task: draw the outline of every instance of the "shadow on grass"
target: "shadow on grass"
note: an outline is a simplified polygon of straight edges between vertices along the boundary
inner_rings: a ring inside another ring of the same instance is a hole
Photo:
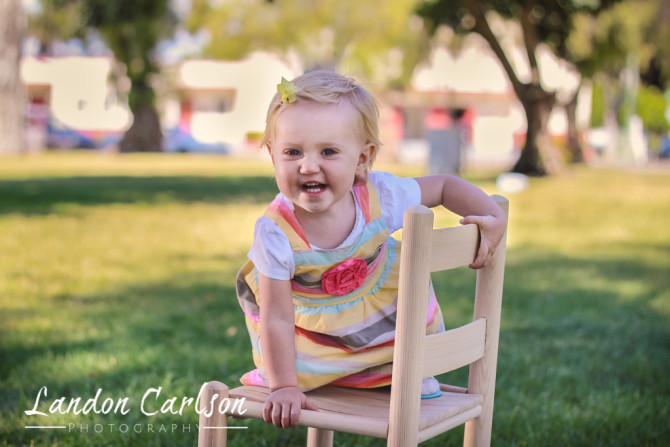
[[[630,252],[630,256],[597,254],[578,258],[530,249],[512,249],[508,254],[502,316],[493,437],[504,445],[665,445],[670,437],[670,428],[664,421],[670,417],[670,382],[666,379],[670,365],[670,287],[668,246],[623,247],[617,249]],[[468,288],[474,287],[474,273],[462,270],[434,276],[434,282],[448,328],[463,324],[472,319],[472,306]],[[441,377],[441,381],[467,387],[467,370],[459,370]],[[458,445],[463,438],[449,434],[449,445]],[[650,259],[664,259],[660,263]]]
[[[670,435],[668,426],[670,385],[665,376],[670,368],[670,317],[654,309],[653,304],[670,286],[668,276],[656,274],[667,266],[649,264],[644,258],[577,258],[523,249],[510,250],[507,267],[493,437],[502,445],[663,445]],[[250,345],[232,285],[234,272],[203,271],[155,282],[129,285],[90,296],[60,295],[36,311],[63,320],[73,333],[96,330],[102,335],[72,342],[52,342],[52,335],[45,331],[40,345],[32,346],[16,337],[3,345],[2,357],[12,360],[1,368],[3,383],[19,383],[19,392],[2,387],[2,412],[7,430],[3,435],[10,444],[53,441],[53,433],[27,434],[22,425],[34,421],[22,415],[41,385],[49,385],[50,396],[91,397],[99,387],[116,397],[131,396],[133,409],[129,416],[97,415],[88,423],[197,424],[196,414],[145,416],[139,412],[139,400],[148,388],[162,386],[161,400],[154,402],[154,409],[169,396],[195,396],[203,382],[216,379],[236,387],[240,375],[252,367]],[[153,434],[144,433],[62,434],[58,445],[183,445],[195,445],[195,426],[188,432]],[[460,271],[434,277],[434,283],[447,321],[459,324],[471,318],[472,306],[467,290],[474,282],[474,272]],[[304,442],[305,430],[278,430],[257,421],[240,421],[250,429],[229,432],[230,445],[296,445]],[[384,441],[337,433],[338,445],[385,445]],[[423,445],[461,445],[463,436],[460,429]],[[47,356],[53,371],[39,371],[30,365]],[[58,371],[70,368],[75,372],[59,376]],[[458,381],[468,376],[459,371]],[[70,418],[80,424],[82,418]]]
[[[154,445],[158,446],[195,445],[198,419],[193,402],[180,414],[163,413],[160,408],[167,399],[176,397],[175,411],[179,409],[183,398],[195,398],[203,381],[218,380],[234,385],[242,374],[253,366],[249,340],[231,281],[221,281],[222,273],[204,271],[155,282],[122,286],[99,294],[82,295],[62,294],[45,301],[32,313],[17,313],[16,317],[28,320],[25,328],[11,315],[5,316],[15,323],[12,331],[3,325],[1,334],[0,401],[0,437],[13,445],[53,445],[58,440],[58,445]],[[59,397],[73,398],[82,397],[82,404],[102,389],[99,405],[108,397],[113,399],[130,398],[129,415],[110,414],[26,416],[23,411],[31,409],[41,386],[48,386],[48,398],[44,399],[39,411],[48,413],[49,405]],[[24,429],[25,425],[67,425],[89,425],[89,432],[31,431]],[[148,389],[161,387],[160,395],[151,394],[146,409],[157,414],[149,417],[141,411],[141,399]],[[28,334],[34,318],[53,321],[35,337]],[[129,432],[110,431],[107,424],[128,424],[131,428]],[[148,433],[148,424],[168,426],[168,432]],[[94,424],[104,424],[105,432],[97,434],[93,432]],[[145,431],[136,434],[131,427],[139,423]],[[176,423],[178,430],[169,430]],[[186,432],[182,426],[191,424]],[[223,275],[234,276],[231,271]]]
[[[55,213],[59,205],[69,204],[91,206],[114,204],[150,204],[172,202],[243,203],[269,203],[278,191],[272,177],[227,176],[222,177],[173,176],[169,177],[151,177],[112,176],[108,177],[75,177],[0,181],[0,214],[17,213],[27,215]]]
[[[496,400],[506,402],[495,423],[502,435],[527,440],[529,445],[664,445],[670,437],[670,427],[662,421],[670,416],[670,382],[666,379],[670,366],[670,315],[668,311],[670,281],[667,260],[663,263],[649,261],[651,253],[638,248],[619,255],[596,254],[578,258],[548,253],[512,252],[507,268]],[[667,252],[668,246],[653,247],[653,259]],[[659,312],[658,304],[665,301],[666,312]]]

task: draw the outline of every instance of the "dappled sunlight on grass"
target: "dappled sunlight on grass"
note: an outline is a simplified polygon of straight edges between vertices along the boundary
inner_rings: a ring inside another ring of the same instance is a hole
[[[276,193],[276,187],[271,177],[247,176],[237,176],[205,178],[191,176],[139,177],[112,176],[108,177],[75,177],[28,180],[6,180],[0,183],[0,190],[5,196],[0,205],[0,213],[31,215],[59,215],[76,217],[80,206],[104,206],[124,204],[131,204],[135,207],[144,208],[173,203],[186,203],[203,202],[213,204],[240,203],[266,203],[272,199]]]
[[[252,175],[272,176],[272,167],[268,157],[233,158],[219,155],[159,154],[144,153],[122,154],[113,154],[94,152],[72,151],[52,151],[35,156],[24,156],[4,160],[0,167],[0,177],[16,179],[25,178],[45,178],[87,176],[94,177],[102,177],[121,173],[125,176],[147,177],[156,176],[170,176],[176,174],[183,176],[195,175],[199,177],[224,176],[229,175],[239,176]]]
[[[145,416],[138,411],[141,397],[150,388],[162,387],[161,398],[195,396],[203,382],[215,379],[236,386],[240,375],[252,367],[250,343],[235,295],[235,276],[252,242],[254,222],[277,191],[268,160],[158,155],[117,156],[76,153],[10,160],[0,166],[0,363],[0,438],[10,445],[151,445],[160,446],[195,445],[197,414]],[[510,197],[511,215],[493,437],[501,445],[660,445],[670,437],[667,372],[670,368],[670,201],[670,175],[579,168],[562,177],[531,179],[529,189]],[[91,398],[100,387],[109,398],[131,397],[131,414],[26,416],[41,386],[48,386],[49,396],[40,406],[42,412],[59,396]],[[448,328],[467,322],[473,312],[468,289],[474,284],[475,272],[463,269],[432,278]],[[229,434],[231,445],[293,445],[305,443],[305,430],[275,430],[258,421],[236,421],[250,428]],[[28,432],[23,426],[47,421],[55,424],[111,424],[142,424],[143,433]],[[146,424],[194,424],[190,432],[149,433]],[[356,436],[336,435],[339,445],[384,445],[383,441]],[[493,175],[465,176],[490,193],[497,193]],[[439,439],[424,445],[461,445],[462,428]],[[378,165],[404,175],[421,175],[421,166]],[[447,374],[443,380],[462,386],[467,383],[467,370]],[[457,225],[458,218],[440,210],[436,225]]]

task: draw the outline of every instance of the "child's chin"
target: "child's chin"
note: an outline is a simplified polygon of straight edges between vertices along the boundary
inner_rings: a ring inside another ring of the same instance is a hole
[[[300,205],[299,203],[298,206],[306,212],[309,213],[313,214],[320,213],[326,210],[327,208],[328,207],[324,204],[318,203],[311,203],[303,201]]]

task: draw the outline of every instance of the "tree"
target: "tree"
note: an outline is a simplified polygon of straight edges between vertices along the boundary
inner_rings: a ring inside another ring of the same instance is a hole
[[[80,1],[64,0],[39,0],[40,9],[37,13],[29,14],[28,19],[28,31],[29,35],[37,39],[39,43],[39,54],[47,56],[52,55],[52,50],[53,44],[59,41],[74,38],[78,38],[82,40],[86,38],[84,18],[82,11],[82,4]]]
[[[160,40],[169,36],[176,24],[176,18],[169,6],[169,0],[40,0],[42,8],[40,13],[31,18],[32,30],[40,40],[41,45],[45,52],[55,40],[65,40],[76,37],[86,39],[88,35],[87,31],[96,30],[113,53],[116,61],[124,65],[126,75],[131,81],[128,102],[134,118],[133,123],[119,143],[119,149],[124,152],[137,151],[161,151],[163,138],[158,114],[154,105],[155,95],[153,85],[158,69],[158,62],[155,50]]]
[[[0,53],[0,155],[18,154],[24,149],[23,121],[25,106],[25,98],[20,73],[21,44],[25,22],[25,17],[20,0],[1,0],[0,5]]]
[[[562,56],[574,63],[583,78],[592,78],[604,95],[605,108],[602,125],[608,127],[610,135],[618,135],[618,127],[626,125],[629,117],[636,112],[635,95],[627,94],[621,80],[623,76],[627,82],[637,84],[638,70],[648,67],[661,42],[655,37],[661,34],[663,28],[655,19],[665,1],[649,0],[625,0],[596,15],[582,13],[575,16],[575,26],[567,41]],[[616,150],[616,139],[613,137],[607,151],[609,156],[613,157]],[[624,104],[626,110],[619,114]]]
[[[161,38],[167,37],[176,25],[176,18],[168,6],[169,0],[117,0],[112,2],[105,0],[84,0],[86,24],[97,29],[114,54],[116,60],[125,64],[126,72],[131,84],[128,100],[134,119],[133,123],[119,143],[120,150],[124,152],[133,151],[162,151],[162,135],[159,118],[155,105],[155,93],[152,83],[158,70],[158,62],[155,50]]]
[[[412,18],[416,0],[398,0],[391,2],[384,0],[288,0],[272,2],[261,0],[231,0],[214,5],[208,0],[194,0],[188,26],[191,31],[206,29],[212,39],[206,51],[207,56],[229,59],[238,59],[255,50],[268,50],[282,53],[293,52],[298,55],[306,68],[317,67],[332,67],[365,76],[379,86],[386,84],[401,85],[409,80],[415,66],[427,51],[427,37],[417,17]]]
[[[642,67],[641,74],[643,81],[660,89],[670,89],[670,25],[670,3],[666,0],[646,0],[653,4],[654,12],[651,19],[645,28],[644,41],[653,44],[653,51],[649,63],[646,67]]]
[[[450,26],[456,32],[462,34],[473,32],[482,36],[488,43],[501,64],[511,83],[516,95],[524,107],[527,123],[526,143],[512,171],[535,175],[543,175],[555,173],[561,170],[563,163],[561,155],[553,145],[548,135],[547,124],[551,112],[556,103],[556,92],[545,90],[541,84],[539,66],[537,60],[537,51],[540,44],[545,44],[559,54],[564,52],[566,39],[572,27],[575,14],[582,12],[593,14],[615,2],[616,0],[587,1],[583,0],[436,0],[423,3],[418,10],[419,15],[426,19],[433,32],[441,25]],[[515,19],[519,21],[523,34],[523,41],[531,75],[529,81],[523,82],[517,75],[498,38],[493,31],[487,16],[491,11],[505,18]]]

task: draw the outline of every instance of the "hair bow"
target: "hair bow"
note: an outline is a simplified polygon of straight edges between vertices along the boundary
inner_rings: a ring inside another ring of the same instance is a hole
[[[287,104],[292,103],[296,101],[296,92],[294,83],[283,78],[282,76],[281,83],[277,85],[277,90],[281,95],[282,103]]]

